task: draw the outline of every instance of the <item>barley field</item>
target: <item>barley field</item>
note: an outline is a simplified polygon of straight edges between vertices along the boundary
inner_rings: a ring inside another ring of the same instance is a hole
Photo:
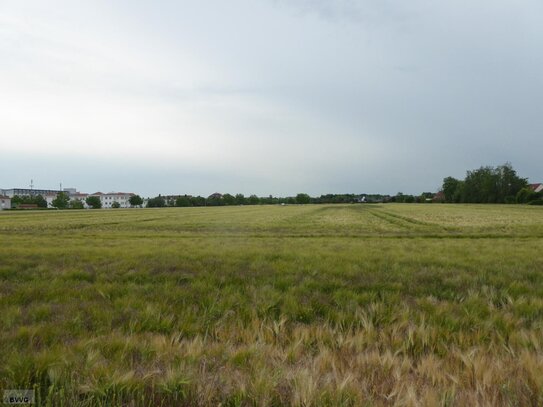
[[[0,211],[0,389],[34,389],[39,406],[543,406],[543,207],[515,205],[368,204],[354,205],[259,206],[78,211]]]

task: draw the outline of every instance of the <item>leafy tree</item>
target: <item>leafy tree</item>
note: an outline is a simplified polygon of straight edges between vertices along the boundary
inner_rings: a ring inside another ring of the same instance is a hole
[[[510,163],[507,163],[503,165],[496,168],[496,172],[498,177],[498,198],[499,202],[505,202],[506,198],[514,196],[518,193],[518,191],[527,186],[528,186],[528,182],[526,178],[522,178],[518,176],[516,172]]]
[[[112,208],[117,209],[121,207],[120,203],[116,201],[114,201],[111,206]]]
[[[73,209],[84,209],[84,205],[83,202],[77,199],[73,199],[72,201],[71,199],[69,206]]]
[[[91,209],[100,209],[102,206],[100,198],[97,196],[88,196],[85,201],[86,201],[87,205],[91,207]]]
[[[296,203],[299,204],[306,204],[310,203],[310,199],[311,199],[309,195],[305,193],[298,193],[296,197]]]
[[[189,198],[190,197],[184,196],[180,197],[178,197],[175,202],[175,206],[178,207],[188,207],[192,206],[192,204]]]
[[[499,203],[510,202],[519,192],[523,188],[527,186],[527,180],[518,176],[509,162],[497,167],[486,166],[472,171],[468,171],[464,181],[460,181],[450,177],[444,178],[443,189],[447,202],[489,203]]]
[[[159,195],[158,197],[152,198],[147,201],[147,208],[161,207],[165,207],[166,205],[166,203],[165,198]]]
[[[459,180],[452,177],[446,177],[443,181],[442,190],[445,198],[445,202],[452,203],[450,202],[455,202],[455,195],[459,186],[462,181]]]
[[[222,198],[225,205],[234,205],[236,204],[236,200],[234,196],[230,194],[226,193],[227,194],[224,194]]]
[[[130,195],[129,202],[132,207],[142,206],[141,205],[143,204],[143,200],[141,196],[137,195],[132,195],[131,197]]]
[[[214,195],[209,196],[206,201],[206,206],[221,206],[224,204],[223,199],[223,197],[214,194]]]
[[[38,196],[34,196],[32,200],[33,202],[34,203],[38,205],[38,207],[43,208],[47,208],[47,202],[45,198],[41,195],[36,195]]]
[[[250,205],[256,205],[260,204],[260,199],[259,197],[255,195],[252,195],[248,198],[247,203]]]
[[[244,205],[246,202],[246,200],[243,194],[239,193],[235,195],[235,203],[238,205]]]
[[[191,197],[190,201],[191,201],[192,206],[196,206],[198,207],[207,205],[206,204],[206,200],[205,198],[200,196],[195,196],[197,197]]]
[[[61,192],[59,193],[58,193],[56,198],[52,200],[52,206],[59,209],[64,209],[68,207],[70,201],[69,198],[68,194],[64,193],[65,192]]]
[[[455,203],[459,203],[464,202],[465,198],[465,182],[460,180],[453,195],[453,202]]]
[[[526,203],[543,198],[543,193],[539,192],[540,193],[537,193],[529,187],[524,187],[526,188],[523,188],[517,193],[516,198],[516,202],[522,204]]]
[[[16,207],[21,204],[34,204],[41,208],[47,208],[47,202],[45,198],[41,195],[29,196],[20,196],[16,195],[11,199],[12,205],[12,206]]]

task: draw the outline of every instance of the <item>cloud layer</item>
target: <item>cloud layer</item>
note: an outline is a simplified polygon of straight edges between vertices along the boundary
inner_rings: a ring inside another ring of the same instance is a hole
[[[543,5],[537,1],[434,2],[418,0],[407,2],[355,0],[291,0],[181,2],[98,1],[90,3],[68,1],[40,2],[7,1],[0,3],[0,151],[0,187],[25,186],[32,177],[40,187],[54,187],[60,182],[88,190],[133,190],[146,196],[161,193],[208,194],[215,191],[286,195],[304,191],[314,194],[333,192],[418,192],[437,189],[445,175],[463,176],[465,169],[511,161],[521,174],[543,182],[543,126],[542,81]]]

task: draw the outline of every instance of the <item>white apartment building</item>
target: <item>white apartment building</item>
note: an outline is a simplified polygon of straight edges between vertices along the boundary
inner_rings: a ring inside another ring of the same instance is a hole
[[[47,207],[53,208],[53,200],[56,199],[57,195],[62,192],[68,195],[70,200],[77,200],[83,203],[85,209],[89,208],[86,202],[87,197],[91,196],[95,196],[99,197],[103,208],[112,208],[114,203],[117,202],[121,208],[131,208],[129,198],[135,195],[134,193],[120,192],[110,192],[106,193],[98,192],[92,194],[82,193],[78,192],[76,188],[65,188],[62,190],[31,189],[23,188],[12,188],[10,189],[0,189],[0,209],[11,209],[11,198],[16,195],[21,196],[34,196],[41,195],[47,202]]]
[[[11,207],[11,198],[7,196],[0,195],[0,210],[6,209],[10,209]]]
[[[97,193],[89,194],[89,196],[98,196],[100,199],[103,208],[112,208],[113,203],[116,202],[120,205],[120,208],[130,208],[131,206],[129,202],[130,197],[136,194],[132,193],[118,192],[107,192],[109,193],[95,192]]]

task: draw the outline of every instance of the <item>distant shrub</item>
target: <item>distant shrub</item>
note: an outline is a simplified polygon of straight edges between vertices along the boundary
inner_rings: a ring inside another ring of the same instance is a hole
[[[147,205],[145,205],[149,208],[164,207],[166,206],[165,198],[159,195],[158,197],[152,198],[147,201]]]
[[[69,206],[73,209],[84,209],[84,205],[83,202],[77,199],[71,200]]]
[[[528,203],[530,205],[543,205],[543,199],[535,199],[537,200],[533,200]]]

